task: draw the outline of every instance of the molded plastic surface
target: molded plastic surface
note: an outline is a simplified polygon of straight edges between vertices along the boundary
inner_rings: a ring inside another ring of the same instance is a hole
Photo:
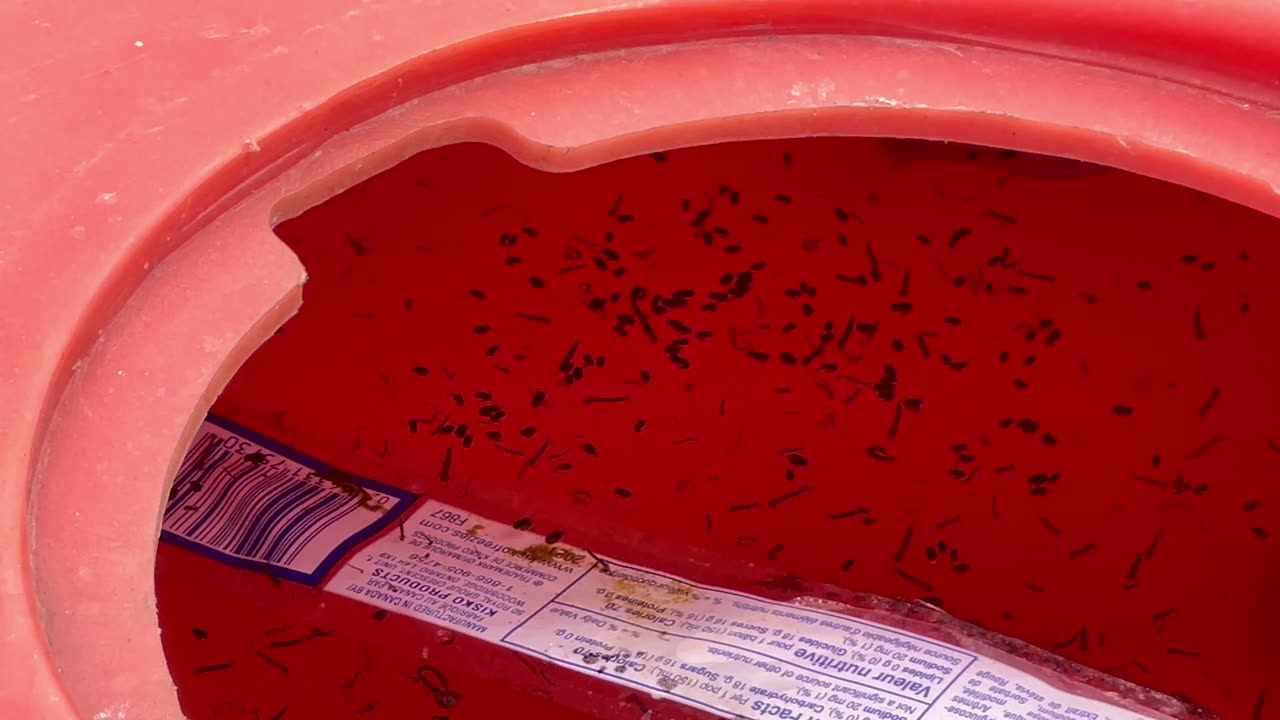
[[[0,85],[6,128],[6,230],[0,249],[0,287],[8,309],[0,328],[5,361],[0,369],[0,632],[13,669],[0,687],[0,708],[19,717],[173,717],[178,711],[162,664],[149,582],[157,507],[192,425],[239,362],[295,308],[302,270],[266,229],[272,206],[289,215],[422,147],[467,138],[498,139],[519,156],[548,168],[580,167],[636,152],[731,138],[817,134],[880,134],[960,139],[1093,159],[1177,180],[1274,214],[1279,138],[1271,112],[1277,74],[1276,7],[1261,3],[950,3],[942,8],[920,3],[596,3],[369,5],[332,1],[265,9],[258,4],[164,2],[88,8],[33,4],[11,11]],[[457,83],[500,68],[624,47],[630,49]]]

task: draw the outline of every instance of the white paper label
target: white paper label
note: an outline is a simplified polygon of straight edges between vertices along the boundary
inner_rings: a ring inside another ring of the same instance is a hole
[[[587,552],[565,545],[546,546],[540,536],[503,526],[435,501],[428,501],[406,521],[404,541],[395,532],[380,539],[339,569],[326,587],[329,591],[503,645],[585,673],[685,703],[723,717],[774,720],[1130,720],[1144,716],[1108,704],[1065,693],[1027,673],[943,643],[850,617],[705,586],[603,557],[604,565]]]

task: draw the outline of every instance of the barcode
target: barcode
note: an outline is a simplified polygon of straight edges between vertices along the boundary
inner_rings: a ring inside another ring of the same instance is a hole
[[[386,527],[412,504],[414,495],[376,482],[343,474],[223,420],[211,418],[202,427],[176,475],[164,513],[162,537],[168,541],[241,567],[260,570],[314,585],[355,545]]]

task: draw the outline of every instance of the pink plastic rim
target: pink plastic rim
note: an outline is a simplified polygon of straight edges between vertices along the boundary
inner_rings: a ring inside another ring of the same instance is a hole
[[[135,518],[154,516],[168,475],[196,419],[237,366],[296,306],[302,272],[264,223],[279,197],[300,192],[298,200],[275,211],[286,216],[417,149],[464,138],[494,140],[533,165],[571,169],[638,152],[731,139],[817,134],[858,134],[946,138],[1089,159],[1196,186],[1276,214],[1270,160],[1280,155],[1268,113],[1178,84],[1020,53],[945,43],[795,35],[785,39],[709,42],[680,48],[704,72],[647,99],[649,111],[624,123],[615,103],[604,117],[618,122],[583,127],[519,116],[517,110],[538,99],[529,76],[513,79],[512,70],[421,97],[337,137],[309,156],[283,151],[327,134],[313,112],[306,127],[286,126],[262,140],[246,134],[242,167],[206,176],[181,168],[201,189],[187,210],[127,202],[117,211],[110,190],[93,196],[107,209],[71,236],[109,229],[117,212],[137,217],[121,226],[143,228],[146,244],[130,245],[91,277],[72,261],[69,273],[83,282],[41,332],[39,352],[31,351],[3,387],[17,391],[13,461],[5,470],[12,514],[2,526],[33,553],[29,572],[22,556],[4,556],[7,595],[0,612],[16,621],[8,637],[41,659],[7,684],[0,700],[6,709],[47,717],[94,716],[129,707],[130,717],[169,716],[176,711],[155,633],[154,610],[148,605],[155,527]],[[805,58],[817,50],[824,60],[781,79],[791,82],[749,97],[726,98],[711,111],[678,95],[681,90],[704,102],[735,71],[764,86],[777,51]],[[860,66],[865,84],[849,95],[825,90],[830,58],[841,52],[876,58]],[[218,286],[208,282],[207,261],[230,243],[261,259],[256,274],[228,273]],[[586,63],[623,71],[638,49],[543,68],[563,87]],[[87,464],[122,489],[105,502],[78,493]],[[1082,80],[1046,105],[1027,101],[1028,91],[1066,75]],[[136,669],[106,676],[93,670],[125,644],[139,660]],[[973,58],[996,81],[965,87],[956,78]],[[122,408],[119,395],[149,396],[163,386],[165,402]],[[222,324],[219,339],[183,334],[196,320]],[[231,185],[263,167],[256,154],[281,161],[235,194]],[[34,476],[32,535],[24,533],[27,479]],[[10,288],[18,298],[31,290],[30,263]],[[351,108],[395,84],[384,80],[379,90],[337,100]],[[190,239],[161,265],[167,235]],[[927,68],[909,84],[888,68]],[[6,343],[36,337],[21,326],[6,330]],[[137,443],[126,450],[110,439],[128,431]],[[1203,126],[1231,127],[1232,134],[1199,134]],[[81,549],[88,537],[102,550],[87,558]],[[213,303],[218,293],[237,293],[237,303]],[[90,603],[90,587],[113,598]],[[99,507],[96,519],[81,513],[89,502]],[[528,92],[527,99],[513,103],[510,90]],[[809,78],[798,96],[794,92],[797,76]],[[1223,72],[1242,72],[1243,65],[1222,64]],[[405,140],[406,126],[425,129]]]

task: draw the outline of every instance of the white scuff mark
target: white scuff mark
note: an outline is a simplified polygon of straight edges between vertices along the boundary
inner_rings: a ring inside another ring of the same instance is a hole
[[[206,336],[202,338],[202,350],[207,353],[212,353],[217,352],[227,346],[227,338],[223,337]]]
[[[835,82],[830,79],[823,79],[818,85],[817,89],[819,100],[825,103],[829,100],[830,95],[835,92],[836,88]]]
[[[837,89],[834,81],[828,78],[813,83],[802,81],[793,83],[789,93],[791,97],[786,104],[795,104],[802,101],[815,102],[824,104],[829,103],[830,97]]]
[[[141,99],[139,102],[148,112],[155,114],[165,113],[188,102],[190,98],[183,96],[170,99],[159,98],[152,96],[148,96]],[[132,129],[126,131],[125,133],[132,132]]]
[[[95,154],[79,163],[73,168],[72,174],[77,177],[83,177],[90,168],[103,158],[106,154],[113,146],[112,144],[106,144],[99,147]]]
[[[117,194],[114,192],[103,192],[98,196],[97,201],[98,203],[106,205],[114,205],[117,201]]]
[[[900,107],[905,104],[900,101],[882,96],[869,96],[866,99],[869,104],[874,105],[878,105],[892,107]]]
[[[129,706],[125,704],[116,704],[103,709],[92,716],[93,720],[127,720],[128,714]]]
[[[201,37],[212,40],[228,37],[230,34],[224,25],[208,25],[196,34]]]
[[[271,32],[270,28],[264,24],[260,23],[252,27],[244,28],[240,28],[238,32],[242,35],[246,35],[255,38],[264,36],[270,34]]]
[[[245,152],[254,153],[261,151],[261,147],[254,138],[246,138],[243,142],[243,147]]]
[[[70,229],[69,233],[74,240],[84,240],[87,235],[86,228],[82,225],[76,225]]]
[[[1116,136],[1115,139],[1118,144],[1128,152],[1132,154],[1133,150],[1129,144],[1124,138],[1120,136]]]

